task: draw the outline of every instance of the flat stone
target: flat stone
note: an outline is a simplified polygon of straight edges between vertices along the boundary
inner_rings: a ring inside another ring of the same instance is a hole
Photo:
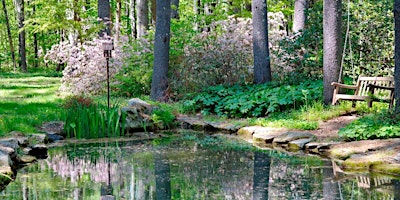
[[[236,133],[241,127],[240,125],[236,125],[231,123],[223,122],[204,122],[207,124],[206,127],[206,128],[208,127],[212,129],[213,130],[226,131],[230,133]]]
[[[201,118],[197,117],[179,116],[177,116],[176,120],[179,122],[181,127],[185,129],[200,130],[204,130],[206,125],[207,125]]]
[[[288,143],[288,148],[291,150],[299,150],[304,149],[305,145],[310,142],[314,140],[314,138],[303,138],[305,139],[300,139],[292,141]]]
[[[300,139],[304,139],[315,138],[315,136],[313,134],[300,132],[288,132],[274,138],[273,143],[279,144],[283,144],[288,143],[292,141]]]
[[[272,144],[274,138],[282,134],[278,132],[257,132],[253,134],[253,143],[259,143]]]
[[[33,134],[29,136],[28,139],[30,144],[36,144],[41,143],[46,144],[50,141],[49,140],[46,134]]]
[[[239,129],[238,131],[238,135],[240,138],[247,139],[255,139],[253,135],[257,135],[257,138],[261,138],[260,139],[264,138],[267,140],[272,136],[274,137],[278,135],[280,135],[288,131],[288,129],[284,128],[274,128],[270,127],[254,126],[247,126],[249,127],[244,127]]]
[[[21,164],[22,163],[31,163],[36,161],[36,157],[31,156],[27,155],[24,155],[20,157]]]
[[[29,139],[26,137],[15,137],[16,141],[17,140],[20,147],[27,147],[29,144]]]
[[[8,147],[14,149],[15,152],[19,147],[19,143],[17,139],[13,138],[9,138],[7,139],[0,139],[0,145],[6,147]]]
[[[398,154],[394,157],[394,160],[398,161],[399,163],[400,161],[400,153]]]
[[[3,167],[3,166],[7,167],[7,166],[11,167],[13,164],[13,163],[10,157],[7,153],[0,151],[0,166]]]
[[[8,147],[0,146],[0,153],[10,156],[8,157],[13,161],[18,161],[17,155],[18,156],[16,152],[13,148]]]

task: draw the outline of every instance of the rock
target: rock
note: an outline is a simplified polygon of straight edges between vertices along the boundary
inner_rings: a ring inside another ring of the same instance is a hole
[[[305,149],[311,152],[316,153],[322,154],[325,155],[325,152],[329,151],[332,145],[339,144],[341,144],[341,142],[325,142],[321,143],[315,142],[310,142],[305,145]]]
[[[17,140],[20,147],[27,147],[29,144],[29,139],[26,137],[16,137],[15,139]]]
[[[284,128],[276,128],[257,126],[251,126],[247,127],[244,127],[238,130],[238,136],[244,139],[254,139],[254,137],[255,135],[258,139],[258,141],[265,139],[265,142],[271,143],[270,139],[287,132],[288,129]]]
[[[0,188],[2,188],[4,187],[11,182],[14,178],[14,173],[11,167],[10,166],[2,165],[0,167]]]
[[[16,162],[18,163],[19,161],[17,153],[13,148],[8,147],[0,146],[0,154],[3,154],[9,156],[9,158],[12,160],[10,161]],[[11,166],[13,166],[12,162],[10,165]]]
[[[241,127],[241,126],[237,124],[233,124],[228,122],[205,122],[206,124],[206,130],[215,131],[224,131],[230,133],[236,133]]]
[[[29,150],[29,155],[34,156],[37,158],[47,158],[47,153],[48,149],[45,145],[41,144],[37,144],[37,145],[32,146],[30,152]]]
[[[295,140],[302,139],[313,139],[316,137],[313,134],[300,132],[288,132],[274,138],[273,143],[276,144],[285,144]]]
[[[21,163],[25,164],[27,163],[31,163],[36,161],[36,157],[31,156],[27,155],[24,155],[20,157],[20,159]]]
[[[134,99],[130,99],[128,102],[128,106],[131,107],[135,107],[140,108],[145,107],[147,109],[152,109],[152,105],[148,103],[147,102],[142,100],[138,98],[132,98]]]
[[[61,135],[49,133],[47,134],[46,134],[48,138],[49,142],[52,142],[50,143],[54,142],[59,141],[64,139],[65,138]]]
[[[64,129],[64,125],[66,124],[62,121],[53,121],[51,122],[45,122],[39,129],[39,131],[49,134],[53,134],[65,136]]]
[[[10,139],[0,139],[0,144],[1,146],[8,147],[14,149],[15,152],[19,147],[19,143],[17,139],[13,138],[8,138]]]
[[[133,131],[142,130],[146,130],[151,127],[152,127],[152,124],[150,120],[150,116],[154,107],[148,103],[144,101],[137,98],[135,98],[128,101],[128,107],[124,107],[120,110],[127,115],[126,116],[125,129]]]
[[[288,148],[291,150],[299,150],[304,149],[305,145],[310,142],[313,141],[314,138],[310,137],[312,138],[307,138],[295,140],[288,143]]]
[[[47,144],[49,141],[48,136],[45,134],[33,134],[29,136],[28,141],[29,139],[29,144],[33,145],[34,144]]]
[[[7,166],[11,167],[12,165],[13,167],[13,162],[10,157],[8,153],[1,151],[0,152],[0,167]]]
[[[177,120],[180,124],[180,127],[184,129],[189,129],[194,130],[201,131],[205,129],[206,124],[201,118],[195,117],[182,116],[178,116],[177,119]]]
[[[385,140],[367,140],[351,142],[332,145],[329,151],[327,152],[329,157],[339,159],[343,159],[343,160],[350,157],[351,155],[356,154],[366,153],[370,151],[377,151],[381,149],[385,149],[392,148],[398,146],[400,146],[400,139],[389,139]]]

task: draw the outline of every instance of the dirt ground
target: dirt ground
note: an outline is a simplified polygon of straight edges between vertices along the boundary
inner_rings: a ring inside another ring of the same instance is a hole
[[[306,131],[313,134],[317,137],[318,140],[323,141],[331,140],[332,141],[339,140],[338,135],[338,133],[339,129],[344,127],[348,124],[359,117],[355,113],[351,115],[339,116],[339,117],[328,120],[324,122],[320,123],[319,129],[311,131]]]

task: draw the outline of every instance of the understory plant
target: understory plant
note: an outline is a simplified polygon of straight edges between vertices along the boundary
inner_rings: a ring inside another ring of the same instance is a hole
[[[243,117],[259,117],[266,116],[272,113],[300,107],[316,100],[321,99],[322,95],[322,81],[309,81],[296,85],[279,85],[276,83],[270,83],[258,85],[244,85],[226,86],[222,85],[211,87],[203,92],[184,102],[186,110],[194,112],[200,111],[204,114],[215,114],[219,116],[224,116],[236,118]]]
[[[125,120],[125,116],[120,110],[118,105],[111,105],[109,109],[107,105],[97,104],[93,102],[90,98],[82,96],[73,96],[68,98],[64,104],[64,120],[65,122],[64,129],[66,132],[68,138],[74,137],[79,139],[82,138],[92,138],[115,137],[122,136],[124,133]]]
[[[348,140],[357,140],[376,139],[380,139],[400,137],[400,116],[395,114],[392,110],[386,110],[384,111],[378,112],[367,115],[359,119],[354,121],[344,128],[339,131],[339,136],[343,137]]]

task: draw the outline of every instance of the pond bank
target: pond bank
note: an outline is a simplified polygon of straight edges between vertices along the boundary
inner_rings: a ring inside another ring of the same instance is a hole
[[[326,121],[323,129],[315,131],[303,131],[291,130],[284,128],[276,128],[256,126],[242,127],[238,125],[227,123],[218,123],[205,121],[198,117],[194,117],[182,116],[178,118],[183,127],[201,129],[209,131],[212,130],[221,131],[225,133],[234,135],[261,148],[265,148],[282,150],[290,152],[302,151],[306,153],[332,159],[337,165],[339,171],[345,172],[373,172],[391,175],[400,177],[400,139],[372,140],[357,141],[347,142],[340,139],[337,135],[338,130],[357,117],[350,115],[332,119],[332,123]]]

